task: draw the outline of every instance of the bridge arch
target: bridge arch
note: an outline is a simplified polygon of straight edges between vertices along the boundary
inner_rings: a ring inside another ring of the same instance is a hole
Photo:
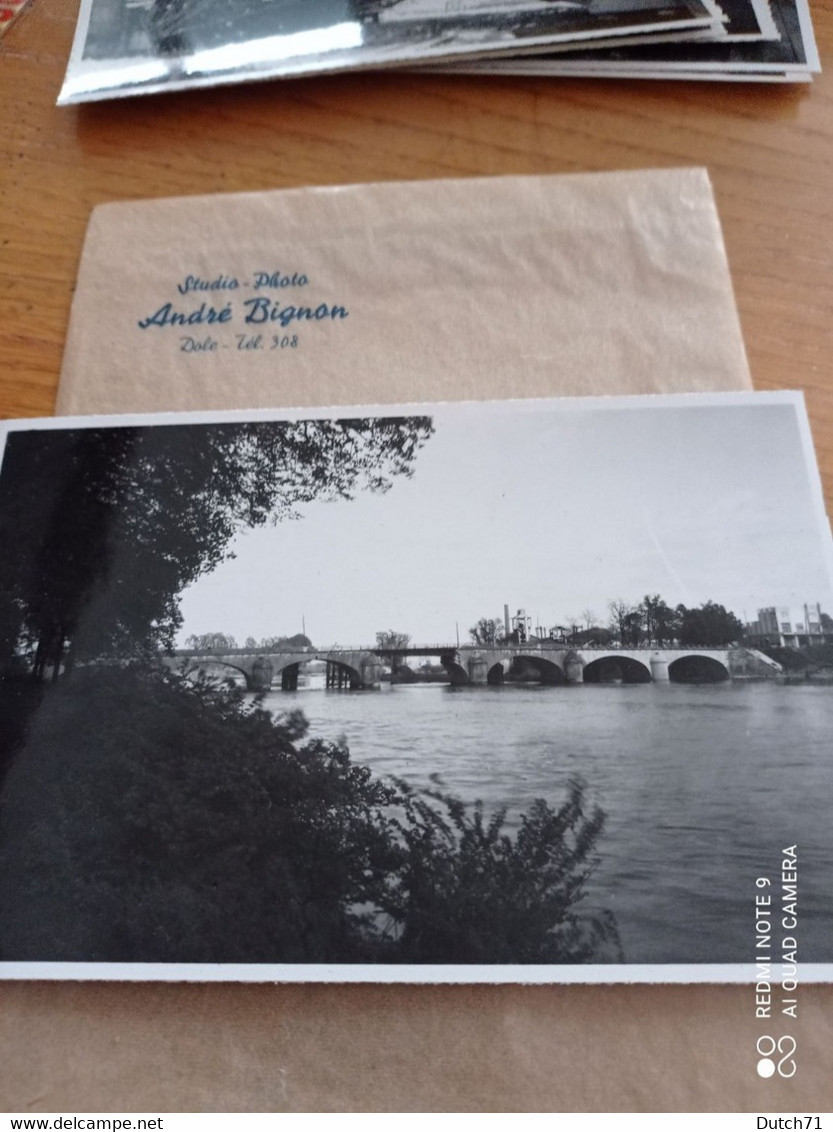
[[[457,656],[444,655],[440,658],[443,666],[448,673],[452,686],[462,686],[469,684],[469,674],[467,669]]]
[[[730,680],[730,672],[724,663],[714,657],[704,654],[693,653],[678,658],[671,662],[668,667],[669,680],[678,683],[716,683]]]
[[[241,667],[234,665],[223,659],[202,658],[202,659],[187,662],[180,670],[183,676],[188,680],[201,675],[221,677],[224,670],[228,674],[233,673],[243,678],[247,690],[251,691],[251,674]]]
[[[358,669],[340,659],[335,659],[330,656],[326,656],[326,676],[325,685],[327,689],[343,689],[348,688],[354,690],[363,688],[362,674]]]
[[[651,682],[652,676],[650,668],[647,664],[628,656],[611,653],[594,659],[585,665],[583,672],[583,683],[611,683],[634,684]]]

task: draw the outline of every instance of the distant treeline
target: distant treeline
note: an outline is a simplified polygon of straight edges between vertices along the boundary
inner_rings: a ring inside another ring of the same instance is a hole
[[[697,607],[688,607],[681,603],[671,608],[660,595],[645,595],[641,602],[633,604],[620,599],[608,603],[608,618],[605,624],[592,610],[586,610],[578,617],[565,618],[567,624],[555,626],[541,635],[545,638],[562,639],[573,645],[597,644],[603,646],[617,644],[621,647],[637,647],[648,643],[665,648],[673,645],[721,647],[742,641],[744,633],[744,624],[722,605],[710,600]],[[473,642],[486,645],[507,641],[503,618],[481,618],[469,631]],[[518,643],[537,635],[523,627],[513,629],[508,638],[509,643]]]
[[[250,636],[244,640],[242,647],[250,650],[289,651],[313,647],[310,639],[301,632],[290,636],[277,636],[265,637],[258,640]],[[192,634],[185,640],[185,648],[197,651],[231,651],[241,647],[233,635],[220,632],[210,632],[202,634]]]

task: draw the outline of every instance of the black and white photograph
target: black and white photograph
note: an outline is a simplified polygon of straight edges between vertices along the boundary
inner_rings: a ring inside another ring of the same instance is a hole
[[[761,958],[761,892],[794,921],[792,957],[808,978],[831,978],[833,842],[833,553],[803,400],[797,393],[751,393],[498,402],[5,422],[0,429],[0,975],[6,977],[403,981],[745,981]],[[796,876],[801,900],[782,907]]]
[[[425,61],[541,49],[554,43],[601,40],[650,32],[674,33],[720,26],[724,15],[715,0],[239,0],[233,7],[213,0],[83,0],[66,77],[58,101],[65,104],[190,87]]]
[[[619,36],[593,42],[593,52],[627,46],[629,48],[647,44],[682,44],[691,43],[708,44],[751,43],[766,40],[778,40],[780,35],[772,16],[769,0],[721,0],[722,22],[711,27],[676,33],[671,36],[660,31],[635,34],[624,39]],[[586,45],[574,42],[566,42],[558,45],[549,45],[546,50],[529,55],[479,59],[446,64],[434,64],[421,70],[469,73],[512,73],[511,68],[518,66],[520,74],[526,65],[538,66],[544,74],[555,57],[571,56]]]

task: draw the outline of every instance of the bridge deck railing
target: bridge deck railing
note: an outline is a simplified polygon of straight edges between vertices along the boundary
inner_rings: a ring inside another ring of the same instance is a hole
[[[637,645],[623,645],[615,641],[607,645],[574,643],[567,641],[548,640],[520,643],[498,641],[492,644],[464,643],[429,643],[398,648],[375,645],[353,645],[337,643],[323,647],[308,646],[295,648],[244,647],[211,649],[175,649],[173,655],[185,657],[200,656],[244,656],[289,653],[294,654],[308,654],[312,659],[318,656],[357,653],[369,653],[383,656],[424,655],[441,655],[463,651],[473,651],[485,649],[508,650],[521,650],[528,652],[562,651],[568,648],[583,652],[637,651],[649,652],[658,650],[696,652],[750,647],[740,643],[716,645],[695,645],[644,643]]]

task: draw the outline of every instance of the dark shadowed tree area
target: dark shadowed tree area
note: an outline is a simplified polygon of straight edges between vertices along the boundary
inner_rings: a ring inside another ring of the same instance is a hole
[[[744,624],[723,606],[710,600],[697,608],[676,607],[679,618],[679,634],[681,643],[685,645],[702,646],[723,646],[741,641],[744,635]]]
[[[299,504],[316,499],[350,499],[358,490],[386,491],[396,476],[410,476],[415,455],[433,431],[429,417],[353,419],[14,432],[8,438],[0,479],[0,671],[9,671],[13,657],[25,655],[34,679],[100,656],[134,658],[171,645],[180,623],[179,596],[183,588],[225,558],[236,530],[290,518]]]

